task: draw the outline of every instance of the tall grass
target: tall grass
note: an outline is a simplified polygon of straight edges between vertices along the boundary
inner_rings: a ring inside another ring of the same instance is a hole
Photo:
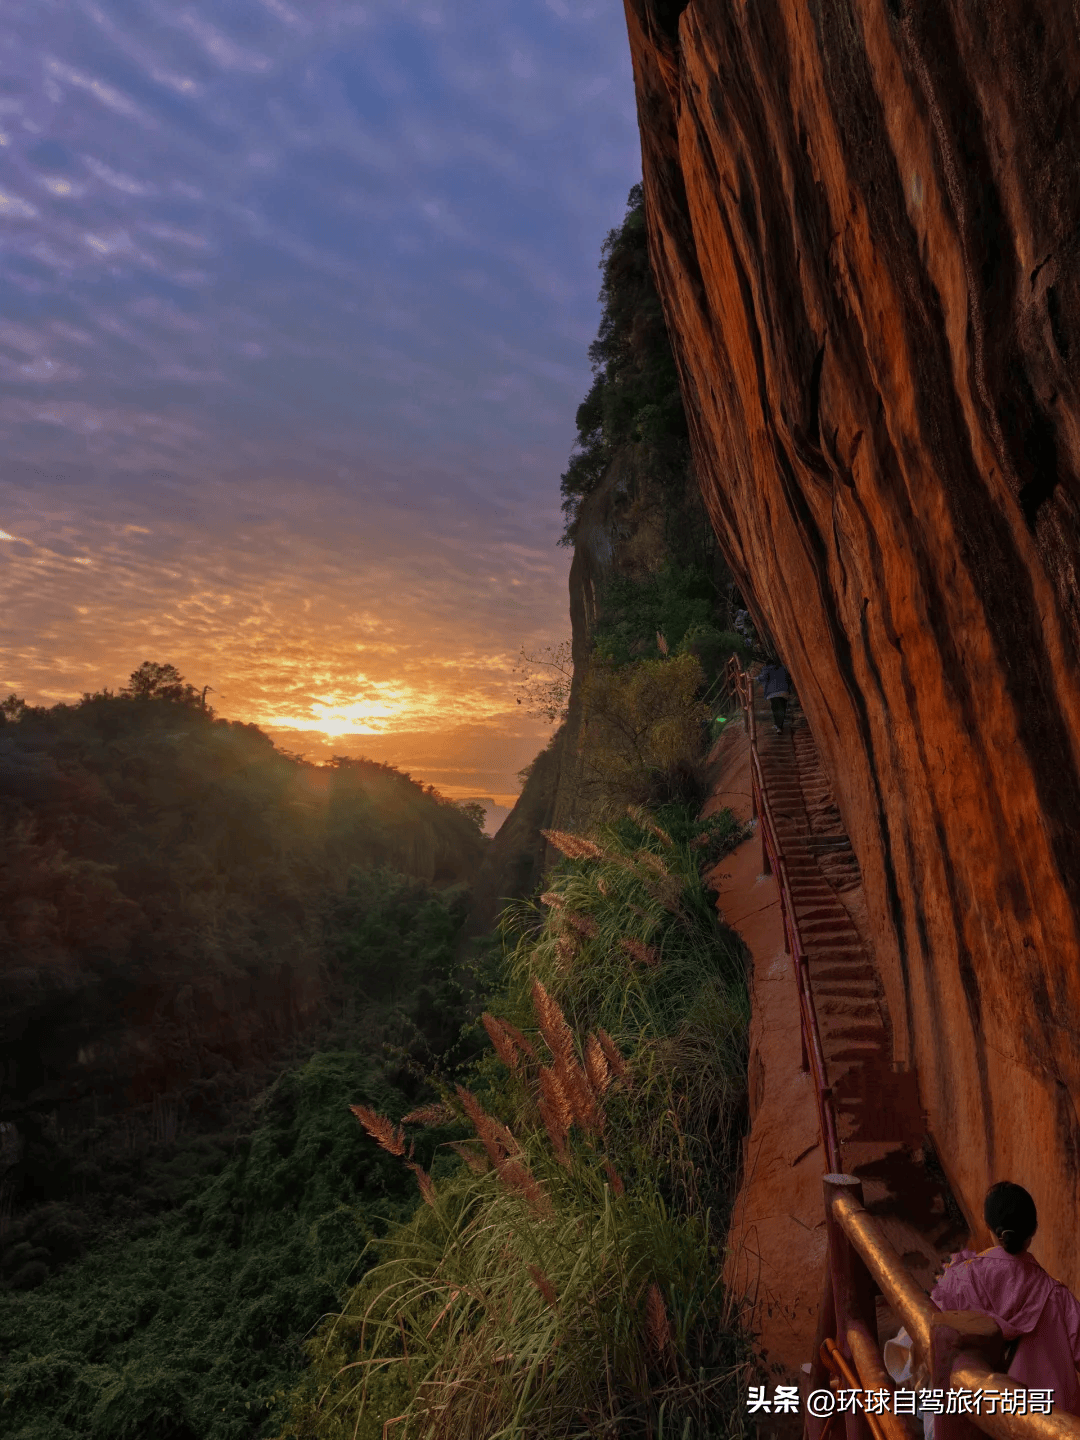
[[[505,914],[506,988],[482,1019],[493,1046],[475,1066],[468,1085],[443,1095],[443,1115],[457,1135],[429,1175],[413,1162],[408,1115],[401,1130],[364,1106],[355,1111],[371,1140],[415,1170],[426,1205],[376,1245],[379,1261],[310,1344],[311,1383],[295,1396],[281,1440],[378,1440],[389,1435],[441,1440],[736,1436],[741,1434],[749,1350],[721,1286],[724,1245],[744,1116],[748,1004],[741,944],[720,926],[698,874],[695,826],[666,827],[642,811],[589,837],[550,834],[565,856],[540,900],[517,905]]]

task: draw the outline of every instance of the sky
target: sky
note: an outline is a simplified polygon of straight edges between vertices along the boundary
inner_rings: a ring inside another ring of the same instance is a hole
[[[312,759],[363,754],[395,764],[454,798],[481,796],[512,804],[521,770],[551,733],[515,703],[515,664],[568,637],[568,549],[562,548],[559,481],[573,443],[575,411],[591,383],[586,350],[598,327],[599,249],[640,173],[640,150],[621,0],[29,0],[7,0],[0,35],[0,690],[42,705],[121,685],[143,659],[174,664],[228,718],[258,723],[281,744]]]

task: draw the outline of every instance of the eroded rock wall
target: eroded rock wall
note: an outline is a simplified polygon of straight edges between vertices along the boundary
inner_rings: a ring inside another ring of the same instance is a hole
[[[1005,1175],[1031,1188],[1042,1218],[1034,1253],[1073,1287],[1080,1283],[1073,1233],[1080,1170],[1080,676],[1077,663],[1080,292],[1080,17],[1056,0],[693,0],[625,0],[640,118],[650,250],[682,378],[697,470],[714,524],[738,583],[791,669],[862,869],[899,1060],[914,1064],[935,1142],[961,1203],[978,1223],[986,1184]]]
[[[474,899],[465,930],[465,941],[492,931],[506,902],[530,895],[543,876],[561,857],[540,832],[546,828],[571,832],[588,827],[594,817],[587,791],[581,747],[585,719],[583,689],[605,586],[616,576],[642,580],[669,561],[685,563],[690,557],[679,544],[679,532],[701,524],[700,502],[689,476],[681,492],[672,493],[630,445],[617,449],[599,485],[583,500],[574,538],[569,583],[569,603],[574,671],[565,721],[547,749],[537,756],[519,799],[493,839],[472,888]]]

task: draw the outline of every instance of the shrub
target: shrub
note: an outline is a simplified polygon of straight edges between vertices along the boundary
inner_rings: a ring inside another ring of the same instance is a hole
[[[381,1258],[309,1346],[313,1373],[295,1393],[280,1440],[377,1440],[397,1425],[434,1440],[508,1436],[547,1440],[599,1434],[713,1436],[741,1434],[748,1347],[728,1308],[719,1277],[744,1113],[748,1006],[740,941],[721,928],[698,875],[693,817],[669,813],[670,831],[641,812],[590,838],[550,832],[549,839],[566,854],[539,902],[521,902],[505,915],[506,990],[482,1020],[494,1047],[475,1065],[471,1088],[446,1093],[444,1114],[472,1129],[472,1139],[449,1142],[460,1158],[455,1168],[419,1169],[409,1147],[409,1130],[362,1106],[355,1111],[372,1140],[416,1173],[424,1204],[375,1247]]]
[[[48,1273],[47,1265],[41,1260],[34,1260],[20,1267],[11,1278],[10,1284],[13,1289],[20,1290],[28,1290],[33,1289],[40,1285],[46,1280]]]
[[[752,649],[738,632],[718,630],[713,624],[697,622],[688,630],[679,645],[677,652],[691,654],[699,661],[707,683],[711,685],[724,676],[729,658],[733,655],[737,657],[741,666],[745,669],[755,657]]]
[[[669,558],[660,568],[645,577],[613,576],[604,588],[599,600],[599,615],[593,637],[597,653],[616,666],[627,665],[640,656],[655,656],[658,652],[657,636],[662,636],[669,651],[677,651],[691,632],[712,631],[712,619],[717,601],[716,587],[706,571],[696,564],[678,564]]]
[[[693,803],[703,797],[702,740],[708,714],[697,697],[703,682],[702,668],[694,655],[686,654],[671,659],[643,660],[621,669],[602,659],[595,659],[585,680],[583,695],[584,728],[581,746],[586,795],[592,799],[595,814],[609,816],[622,812],[627,804]]]

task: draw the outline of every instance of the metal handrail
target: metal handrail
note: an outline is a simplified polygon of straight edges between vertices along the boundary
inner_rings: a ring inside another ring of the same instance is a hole
[[[761,830],[764,870],[776,876],[785,928],[785,947],[792,957],[800,1006],[804,1066],[813,1076],[822,1146],[831,1172],[824,1177],[826,1219],[829,1229],[826,1283],[811,1374],[820,1382],[839,1359],[851,1366],[866,1389],[877,1389],[886,1378],[878,1347],[874,1291],[879,1291],[903,1324],[934,1385],[974,1392],[1015,1388],[1015,1383],[992,1367],[978,1350],[987,1340],[986,1318],[969,1312],[944,1312],[928,1297],[862,1204],[861,1181],[842,1173],[834,1104],[824,1059],[809,972],[791,892],[790,880],[757,750],[753,682],[734,655],[728,662],[729,684],[743,707],[750,747],[753,808]],[[936,1417],[935,1432],[943,1440],[962,1434],[961,1420],[1000,1440],[1080,1440],[1080,1418],[1068,1415],[970,1414]],[[847,1440],[876,1440],[878,1426],[869,1427],[866,1416],[853,1413],[844,1416]],[[820,1436],[824,1422],[807,1422],[807,1435]],[[880,1427],[895,1435],[899,1420]],[[835,1328],[840,1345],[827,1337]]]
[[[988,1331],[1000,1342],[1001,1332],[985,1324],[986,1317],[969,1312],[944,1312],[924,1293],[855,1192],[862,1187],[850,1176],[830,1175],[825,1177],[827,1215],[838,1225],[872,1281],[910,1334],[917,1354],[928,1367],[933,1385],[974,1392],[1025,1388],[993,1367],[975,1348],[986,1342]],[[1020,1415],[971,1413],[962,1418],[998,1440],[1080,1440],[1080,1418],[1062,1413]],[[852,1312],[858,1308],[850,1292],[842,1297],[848,1323],[841,1321],[837,1328],[850,1335],[861,1327]],[[844,1290],[844,1268],[830,1243],[830,1267],[838,1294]]]
[[[785,934],[785,949],[792,958],[800,1007],[803,1068],[812,1071],[822,1144],[829,1171],[840,1171],[841,1167],[837,1126],[831,1086],[828,1080],[811,986],[808,959],[804,950],[792,896],[786,858],[781,846],[757,751],[753,681],[733,654],[728,663],[728,676],[733,689],[743,705],[746,728],[750,738],[751,774],[754,813],[758,819],[762,841],[764,871],[775,875],[780,895]]]

